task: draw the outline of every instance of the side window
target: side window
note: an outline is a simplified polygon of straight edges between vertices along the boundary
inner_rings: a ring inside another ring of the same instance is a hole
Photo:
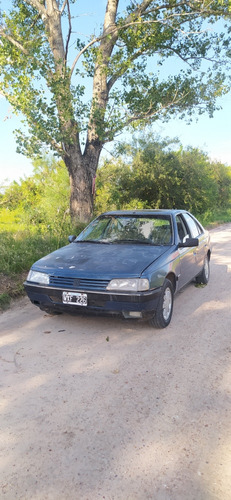
[[[195,238],[199,236],[202,232],[201,228],[193,218],[188,214],[184,214],[184,219],[185,219],[190,231],[192,237]]]
[[[188,235],[188,232],[185,224],[180,215],[177,215],[176,218],[178,233],[179,238],[180,242],[183,242],[184,238]]]

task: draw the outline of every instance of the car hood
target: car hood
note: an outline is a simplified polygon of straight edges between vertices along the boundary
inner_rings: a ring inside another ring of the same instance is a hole
[[[48,273],[53,275],[105,279],[115,277],[131,276],[138,277],[151,264],[168,250],[169,246],[150,246],[139,244],[108,244],[75,242],[55,251],[36,262],[32,267],[35,270]]]

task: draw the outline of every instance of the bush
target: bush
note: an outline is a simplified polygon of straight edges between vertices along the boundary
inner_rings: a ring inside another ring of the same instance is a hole
[[[203,213],[214,210],[214,207],[226,210],[231,206],[231,168],[219,163],[210,161],[207,154],[195,148],[180,149],[176,151],[169,149],[169,143],[167,149],[160,143],[154,141],[150,139],[127,149],[128,153],[116,159],[104,162],[98,172],[96,186],[96,207],[98,211],[103,210],[134,207],[141,208],[176,208],[189,210],[193,213]]]
[[[204,213],[205,214],[201,214],[195,215],[204,227],[213,227],[217,225],[229,222],[231,222],[231,208],[227,209],[228,210],[220,209],[209,210]]]

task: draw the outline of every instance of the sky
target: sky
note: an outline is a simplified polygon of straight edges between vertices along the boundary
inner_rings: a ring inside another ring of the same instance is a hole
[[[192,146],[200,149],[207,153],[212,160],[216,160],[231,166],[231,92],[217,100],[217,104],[223,108],[215,112],[213,118],[209,118],[207,114],[201,115],[197,121],[195,116],[191,124],[187,125],[185,121],[175,118],[171,119],[167,124],[160,121],[155,122],[153,126],[153,132],[163,138],[168,137],[173,138],[178,137],[183,147]],[[32,174],[33,170],[32,162],[27,158],[16,152],[16,143],[13,130],[20,127],[20,120],[13,112],[5,98],[0,96],[0,187],[5,186],[14,180],[17,181]],[[87,29],[92,29],[90,21],[99,27],[99,21],[96,20],[99,13],[99,6],[103,11],[105,8],[105,0],[100,0],[97,4],[97,14],[95,12],[95,0],[88,0],[89,7],[86,7],[86,1],[80,0],[79,4],[82,8],[81,21],[84,30],[84,19],[87,23]],[[122,133],[119,139],[126,140],[126,136]],[[2,8],[6,4],[6,0],[2,0]],[[88,10],[86,15],[84,9]]]

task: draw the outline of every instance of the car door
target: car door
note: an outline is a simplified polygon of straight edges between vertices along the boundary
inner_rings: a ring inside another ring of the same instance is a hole
[[[189,230],[191,238],[198,238],[199,243],[198,246],[193,249],[194,259],[195,259],[194,266],[192,270],[193,274],[192,275],[192,279],[198,274],[199,274],[202,268],[203,268],[206,251],[207,239],[202,227],[198,222],[191,214],[187,213],[186,212],[183,216]]]
[[[178,289],[182,288],[185,285],[192,280],[192,278],[194,275],[196,267],[195,252],[196,247],[190,248],[191,247],[178,248],[179,253],[180,263],[180,273],[178,276]],[[178,236],[179,242],[185,242],[187,238],[191,236],[191,234],[185,220],[183,218],[183,214],[178,214],[176,217]]]

